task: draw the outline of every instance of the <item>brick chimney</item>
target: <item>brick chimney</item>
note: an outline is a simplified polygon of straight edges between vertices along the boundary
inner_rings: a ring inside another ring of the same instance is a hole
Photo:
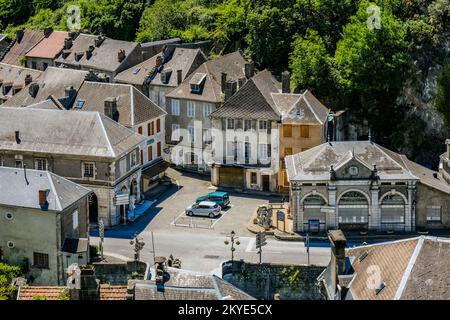
[[[48,211],[48,208],[49,204],[47,200],[47,197],[49,190],[39,190],[39,204],[41,208],[41,210],[46,211]]]
[[[290,73],[288,71],[284,71],[282,74],[282,93],[289,93],[291,92],[290,87]]]
[[[29,94],[34,98],[36,97],[39,90],[39,85],[36,83],[31,83],[29,87]]]
[[[71,300],[80,300],[84,301],[89,300],[100,300],[100,282],[96,278],[95,274],[95,270],[93,266],[81,266],[80,269],[81,272],[80,277],[80,289],[69,289]]]
[[[24,81],[25,85],[26,86],[32,82],[32,76],[29,74],[28,73],[25,77]]]
[[[182,82],[182,78],[183,80],[182,75],[182,70],[177,70],[177,85],[180,85]]]
[[[125,59],[126,55],[125,51],[124,49],[120,49],[117,55],[117,58],[118,62],[122,62]]]
[[[22,29],[18,30],[16,32],[16,40],[19,44],[20,43],[24,35],[24,30]]]
[[[116,121],[118,120],[117,117],[117,99],[114,97],[108,97],[104,102],[104,114],[108,117]]]
[[[249,79],[254,76],[254,64],[252,62],[249,62],[245,63],[245,76],[248,80]]]
[[[334,293],[336,293],[338,286],[338,276],[345,273],[345,259],[346,261],[345,253],[346,241],[347,241],[345,236],[341,230],[330,230],[328,233],[328,237],[331,243],[331,261],[330,265],[331,271],[331,285]]]

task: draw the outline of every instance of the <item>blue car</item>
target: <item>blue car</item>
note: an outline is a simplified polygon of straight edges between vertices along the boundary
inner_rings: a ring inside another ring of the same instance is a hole
[[[205,196],[200,197],[196,199],[196,203],[199,203],[203,201],[210,201],[215,203],[221,206],[221,208],[225,208],[225,207],[229,206],[230,202],[228,193],[224,192],[220,192],[216,191],[217,192],[212,192],[208,194]]]

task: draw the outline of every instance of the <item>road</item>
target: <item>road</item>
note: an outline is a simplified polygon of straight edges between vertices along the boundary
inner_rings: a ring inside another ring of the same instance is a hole
[[[230,195],[232,206],[215,225],[213,229],[181,227],[172,225],[173,220],[189,205],[199,196],[206,194],[211,191],[209,181],[193,175],[185,174],[169,169],[170,174],[174,175],[178,185],[168,190],[150,209],[146,214],[133,223],[125,226],[120,226],[105,232],[104,252],[131,258],[134,254],[130,241],[137,232],[146,244],[141,254],[142,259],[148,262],[153,261],[151,233],[153,232],[155,243],[155,256],[167,256],[171,255],[182,260],[182,268],[202,272],[210,272],[219,268],[222,262],[231,259],[230,247],[225,245],[224,241],[227,234],[234,230],[240,241],[240,245],[236,246],[235,259],[243,259],[249,262],[259,262],[259,256],[255,247],[255,236],[246,229],[246,225],[257,206],[268,202],[271,197],[246,195],[237,193]],[[304,244],[300,242],[284,242],[268,237],[267,244],[263,249],[263,262],[290,264],[306,264],[308,259]],[[315,247],[310,249],[310,263],[325,266],[329,263],[330,256],[330,248],[321,248]],[[92,232],[91,237],[91,244],[98,244],[97,232]]]

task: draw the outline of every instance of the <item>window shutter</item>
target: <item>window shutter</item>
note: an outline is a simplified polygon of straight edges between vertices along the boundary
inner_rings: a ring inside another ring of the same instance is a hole
[[[226,130],[227,129],[227,125],[226,120],[225,118],[220,119],[222,120],[222,130]]]
[[[269,119],[269,121],[267,121],[267,134],[270,134],[271,132],[272,123]]]

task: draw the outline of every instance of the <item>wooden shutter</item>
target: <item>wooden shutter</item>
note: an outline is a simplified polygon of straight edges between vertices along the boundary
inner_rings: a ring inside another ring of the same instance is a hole
[[[161,123],[160,119],[157,119],[156,124],[156,130],[158,134],[161,130]]]

